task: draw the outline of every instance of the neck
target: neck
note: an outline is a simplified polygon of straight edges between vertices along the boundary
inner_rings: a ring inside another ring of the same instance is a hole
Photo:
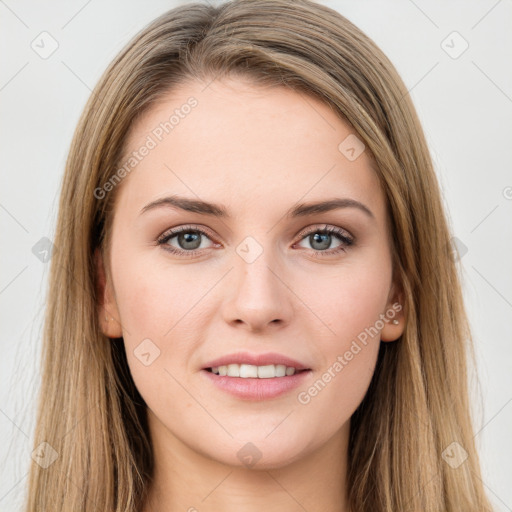
[[[154,471],[143,512],[216,512],[220,510],[224,512],[261,512],[278,512],[317,511],[348,512],[346,489],[346,477],[349,422],[323,445],[303,456],[299,454],[295,461],[279,467],[263,469],[249,468],[243,465],[237,466],[227,465],[195,450],[178,439],[148,411],[148,419],[154,455]]]

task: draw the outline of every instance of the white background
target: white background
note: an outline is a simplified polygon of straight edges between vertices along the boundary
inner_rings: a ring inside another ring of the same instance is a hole
[[[484,484],[498,511],[512,510],[512,435],[512,267],[512,114],[512,6],[510,0],[451,1],[401,0],[355,1],[321,2],[339,11],[369,35],[392,60],[410,91],[426,133],[454,235],[468,249],[462,258],[465,296],[476,344],[481,399],[474,393],[476,440],[481,454]],[[53,239],[59,189],[71,137],[84,104],[104,69],[130,38],[157,15],[183,2],[163,1],[144,2],[132,0],[44,2],[0,0],[0,56],[1,161],[0,218],[2,246],[0,268],[0,511],[18,511],[25,488],[33,438],[35,395],[38,385],[38,362],[48,265],[36,258],[31,249],[43,236]],[[45,30],[59,43],[56,51],[44,60],[30,46]],[[443,48],[443,41],[456,53],[464,42],[451,32],[456,31],[470,46],[457,58],[450,57]]]

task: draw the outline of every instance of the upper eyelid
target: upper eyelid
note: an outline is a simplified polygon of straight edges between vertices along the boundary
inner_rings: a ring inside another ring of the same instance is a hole
[[[313,232],[328,230],[329,231],[334,230],[338,231],[342,231],[348,235],[346,236],[352,239],[355,239],[354,235],[353,235],[346,229],[342,227],[324,223],[322,226],[318,225],[316,226],[312,226],[305,228],[299,232],[298,236],[305,236]],[[339,234],[335,232],[331,234]]]
[[[178,226],[174,228],[170,228],[166,230],[161,234],[157,238],[157,240],[162,240],[168,237],[171,237],[180,234],[181,232],[194,231],[198,231],[212,238],[216,238],[215,237],[212,232],[207,228],[203,226],[195,225],[186,225],[182,226]]]

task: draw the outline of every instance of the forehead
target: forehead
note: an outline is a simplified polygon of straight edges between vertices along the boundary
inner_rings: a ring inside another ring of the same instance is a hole
[[[208,84],[195,81],[184,83],[167,94],[135,123],[127,140],[124,161],[145,146],[150,148],[123,180],[119,203],[140,209],[148,202],[173,193],[226,205],[230,213],[253,215],[259,206],[277,212],[282,207],[288,210],[293,204],[334,197],[349,197],[370,206],[376,217],[385,217],[385,202],[371,158],[354,129],[344,121],[326,104],[310,96],[282,87],[261,87],[239,79],[225,79]]]

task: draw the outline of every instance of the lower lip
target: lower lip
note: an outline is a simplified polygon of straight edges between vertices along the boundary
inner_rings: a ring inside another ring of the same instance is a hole
[[[303,371],[290,376],[271,378],[246,378],[222,376],[203,369],[200,373],[204,374],[212,383],[222,390],[227,392],[241,399],[250,400],[264,400],[274,398],[284,394],[299,386],[303,383],[305,378],[311,374],[311,370]]]

